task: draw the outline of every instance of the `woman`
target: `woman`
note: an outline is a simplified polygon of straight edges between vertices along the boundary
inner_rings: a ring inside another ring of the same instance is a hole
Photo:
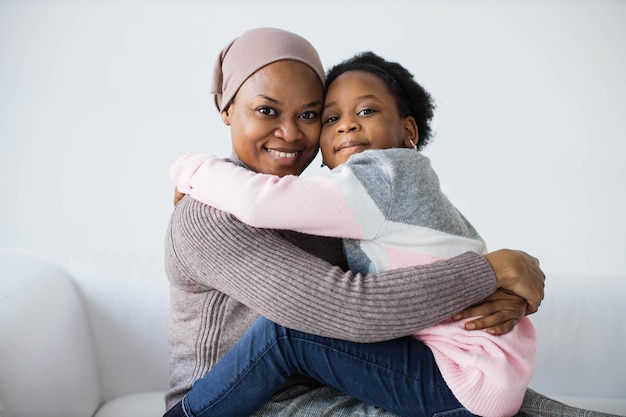
[[[168,409],[178,402],[196,380],[207,372],[260,315],[287,327],[323,336],[363,342],[394,339],[422,329],[482,301],[478,307],[467,310],[462,316],[486,315],[473,323],[478,328],[501,326],[510,328],[524,313],[536,311],[543,296],[543,275],[536,260],[523,252],[503,250],[481,256],[469,253],[435,264],[396,270],[368,276],[346,272],[340,241],[281,231],[253,229],[233,217],[187,197],[179,202],[171,219],[166,241],[166,268],[171,284],[169,335],[171,354],[171,388],[165,397]],[[245,33],[224,48],[216,65],[213,89],[217,106],[225,123],[230,126],[233,146],[233,162],[258,172],[279,175],[300,174],[317,154],[323,94],[323,68],[315,49],[304,39],[291,33],[275,29],[257,29]],[[308,415],[331,416],[347,415],[388,416],[392,414],[356,401],[336,391],[317,386],[314,381],[296,377],[256,415]],[[513,291],[526,301],[500,297],[497,288]]]

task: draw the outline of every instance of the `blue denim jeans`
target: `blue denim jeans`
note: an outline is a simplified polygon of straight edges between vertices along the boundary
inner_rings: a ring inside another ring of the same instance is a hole
[[[223,416],[249,416],[262,406],[278,390],[288,377],[296,373],[312,377],[326,385],[345,392],[350,396],[390,411],[401,416],[442,416],[459,417],[472,416],[456,399],[441,376],[432,354],[424,344],[410,337],[369,344],[358,343],[312,335],[282,327],[264,318],[259,318],[249,330],[211,370],[207,375],[195,382],[192,389],[184,398],[182,402],[186,414],[190,417]]]

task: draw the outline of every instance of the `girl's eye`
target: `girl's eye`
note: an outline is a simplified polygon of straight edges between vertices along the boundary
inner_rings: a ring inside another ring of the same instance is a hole
[[[361,116],[365,116],[371,114],[375,112],[375,110],[367,108],[358,112],[357,115]]]
[[[257,110],[257,111],[263,115],[268,116],[274,116],[276,115],[276,111],[273,108],[269,107],[262,107]]]
[[[331,116],[324,119],[323,124],[326,124],[335,122],[340,119],[339,118],[338,116]]]
[[[319,113],[315,111],[309,111],[300,115],[300,116],[302,119],[311,120],[317,119],[319,117]]]

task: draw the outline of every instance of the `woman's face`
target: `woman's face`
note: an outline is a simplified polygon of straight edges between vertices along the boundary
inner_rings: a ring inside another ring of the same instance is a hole
[[[409,140],[417,141],[417,128],[413,117],[400,117],[396,100],[383,81],[371,73],[360,71],[348,71],[336,78],[328,88],[322,118],[322,129],[320,144],[324,162],[331,169],[344,162],[352,155],[368,149],[384,149],[402,147],[412,147]]]
[[[307,65],[291,60],[282,60],[265,66],[247,79],[238,91],[230,107],[221,114],[225,123],[230,125],[233,148],[236,154],[246,166],[257,172],[282,176],[289,174],[299,175],[317,155],[321,125],[320,118],[323,99],[323,87],[316,75]]]

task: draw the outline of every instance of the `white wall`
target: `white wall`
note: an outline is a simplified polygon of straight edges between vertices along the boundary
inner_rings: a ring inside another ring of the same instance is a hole
[[[0,1],[0,245],[25,246],[63,260],[122,253],[160,256],[173,193],[168,174],[169,164],[184,151],[207,151],[226,156],[230,151],[227,133],[211,103],[208,88],[213,59],[224,44],[243,31],[256,26],[276,26],[299,32],[317,46],[327,66],[366,48],[407,65],[438,102],[434,126],[438,136],[426,152],[431,157],[449,196],[476,225],[492,249],[503,247],[523,248],[540,258],[549,277],[589,274],[599,278],[626,273],[626,168],[623,159],[626,154],[626,1],[510,1],[353,1],[281,2],[235,1],[214,3],[207,1]]]

